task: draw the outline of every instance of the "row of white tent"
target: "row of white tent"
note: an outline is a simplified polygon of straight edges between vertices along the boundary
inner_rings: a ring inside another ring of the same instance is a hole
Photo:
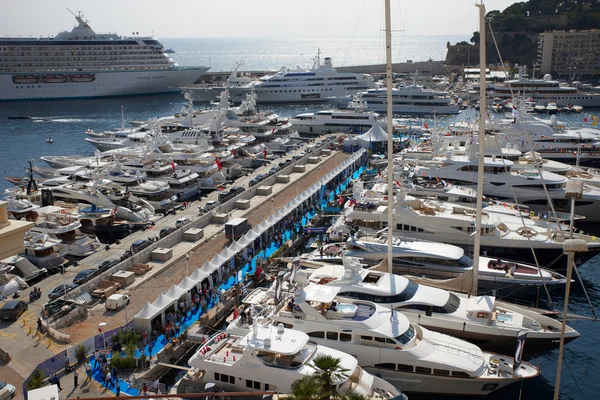
[[[186,276],[178,285],[173,284],[167,293],[163,293],[152,303],[147,303],[134,317],[134,324],[136,329],[151,332],[151,324],[154,319],[161,316],[163,326],[165,322],[165,315],[171,307],[178,309],[179,300],[183,299],[186,304],[191,304],[192,289],[195,287],[200,290],[202,285],[206,280],[212,286],[211,274],[217,270],[220,275],[222,266],[229,262],[234,257],[250,245],[265,232],[287,216],[295,209],[304,202],[320,191],[321,187],[337,176],[359,159],[366,151],[361,149],[343,162],[337,167],[324,176],[318,181],[260,224],[249,231],[245,235],[208,261],[201,267],[195,270],[190,276]]]

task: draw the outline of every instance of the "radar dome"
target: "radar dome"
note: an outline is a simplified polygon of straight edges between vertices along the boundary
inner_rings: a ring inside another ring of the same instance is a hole
[[[543,76],[543,80],[545,81],[549,81],[553,79],[552,78],[551,74],[546,74]]]

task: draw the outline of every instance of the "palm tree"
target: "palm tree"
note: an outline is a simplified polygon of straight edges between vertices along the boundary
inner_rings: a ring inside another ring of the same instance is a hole
[[[294,400],[317,400],[321,398],[322,391],[322,387],[320,383],[312,376],[306,376],[301,379],[296,381],[292,384],[291,391],[287,399]]]
[[[315,380],[321,385],[321,399],[338,398],[339,394],[337,391],[336,383],[348,377],[349,370],[341,366],[341,359],[331,356],[318,354],[313,360],[312,367],[316,370],[312,377]]]

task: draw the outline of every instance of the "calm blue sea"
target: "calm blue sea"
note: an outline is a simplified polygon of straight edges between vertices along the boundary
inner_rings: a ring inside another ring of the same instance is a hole
[[[86,129],[103,130],[121,126],[121,106],[124,106],[126,120],[137,120],[172,114],[179,111],[184,103],[183,97],[177,95],[111,99],[44,102],[0,103],[0,176],[23,176],[29,158],[44,166],[39,157],[45,155],[92,155],[94,148],[84,141]],[[167,39],[163,42],[177,51],[172,57],[182,65],[211,65],[216,70],[229,70],[238,60],[245,59],[244,69],[277,69],[283,66],[309,66],[317,48],[321,49],[322,55],[333,57],[334,65],[372,64],[382,62],[383,47],[378,48],[379,38],[356,38],[350,43],[349,39],[338,38],[320,39],[283,39]],[[595,340],[598,329],[598,323],[580,320],[569,323],[583,335],[566,347],[561,392],[561,399],[598,399],[600,391],[600,379],[595,378],[600,368],[600,350]],[[443,59],[445,55],[445,43],[468,39],[464,37],[436,37],[432,38],[405,38],[400,49],[394,49],[396,61],[434,59]],[[522,399],[552,399],[558,350],[536,358],[533,362],[541,366],[542,378],[522,384]],[[580,268],[584,283],[595,306],[600,305],[600,259],[594,259]],[[570,312],[589,316],[591,313],[579,284],[575,284],[571,299]],[[273,111],[282,116],[292,116],[300,113],[322,109],[324,105],[289,105],[273,107]],[[519,399],[519,384],[487,398],[493,399]],[[20,114],[51,118],[52,122],[36,122],[28,120],[7,120],[8,116]],[[437,124],[446,124],[456,119],[472,119],[474,114],[467,112],[458,116],[440,118]],[[582,116],[564,115],[559,118],[573,125],[583,125]],[[556,306],[562,308],[561,294],[556,294],[553,299]],[[4,180],[0,180],[0,193],[10,185]],[[53,145],[44,142],[50,135],[54,140]],[[411,399],[424,398],[411,395]],[[427,120],[432,127],[433,121]]]

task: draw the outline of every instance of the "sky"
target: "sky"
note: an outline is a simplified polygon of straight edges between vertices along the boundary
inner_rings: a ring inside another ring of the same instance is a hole
[[[384,27],[383,0],[166,0],[2,0],[3,11],[0,15],[0,36],[53,36],[64,30],[71,30],[76,21],[65,7],[82,12],[96,33],[114,32],[123,35],[131,35],[132,31],[144,36],[154,35],[159,38],[203,37],[327,37],[378,36]],[[392,28],[408,36],[469,35],[478,29],[477,10],[473,0],[391,0]],[[502,10],[516,1],[510,0],[486,0],[486,10]]]

